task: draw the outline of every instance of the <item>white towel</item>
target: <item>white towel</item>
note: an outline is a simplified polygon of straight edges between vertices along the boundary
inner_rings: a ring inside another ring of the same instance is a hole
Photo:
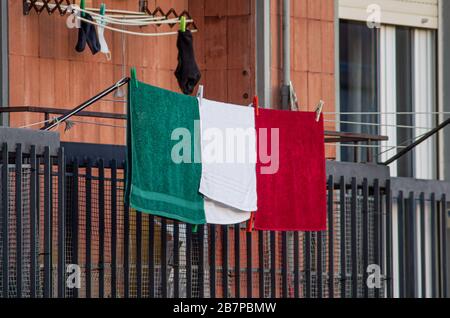
[[[256,138],[254,108],[211,101],[203,98],[199,102],[200,106],[202,169],[200,191],[205,197],[205,210],[207,222],[213,224],[234,224],[241,223],[249,219],[252,211],[257,211],[256,172]]]
[[[251,216],[251,212],[246,212],[235,209],[205,197],[204,200],[204,205],[206,220],[208,224],[225,225],[238,224],[243,223],[249,220]]]

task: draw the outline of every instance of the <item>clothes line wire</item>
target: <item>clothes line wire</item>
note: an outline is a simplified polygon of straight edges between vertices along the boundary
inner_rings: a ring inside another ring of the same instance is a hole
[[[137,16],[135,17],[144,16],[148,17],[148,14],[144,12],[130,11],[126,10],[114,9],[108,9],[108,8],[104,11],[107,13],[113,13],[121,15],[132,16]],[[101,10],[98,8],[86,8],[86,10],[98,12]],[[58,5],[50,3],[45,4],[50,8],[52,9],[56,7]],[[66,9],[70,6],[68,5],[61,4],[58,6],[62,9]],[[37,6],[44,6],[44,2],[35,2],[34,4]],[[26,3],[31,4],[30,0]],[[71,5],[74,6],[74,4]]]
[[[37,122],[30,124],[22,126],[21,126],[18,128],[24,129],[33,127],[39,125],[46,124],[56,119],[56,117],[42,121]]]
[[[427,132],[425,133],[420,135],[413,138],[407,140],[399,144],[401,146],[406,145],[412,143],[421,138],[427,134],[429,133]],[[393,148],[384,151],[377,155],[380,156],[391,151],[396,149],[396,147],[391,147]],[[406,148],[406,147],[407,146],[403,147]]]
[[[175,18],[167,19],[164,17],[150,17],[145,19],[143,18],[136,19],[136,21],[129,19],[123,20],[125,19],[120,19],[112,18],[106,15],[102,15],[86,10],[77,7],[72,9],[72,13],[76,14],[79,11],[90,15],[97,20],[99,20],[111,24],[125,25],[134,26],[144,26],[152,24],[176,24],[181,22],[179,18]],[[185,23],[191,23],[195,21],[192,19],[187,19]]]
[[[396,125],[382,124],[374,123],[358,122],[346,121],[328,120],[324,120],[325,122],[336,123],[354,125],[377,126],[375,127],[389,127],[407,129],[416,129],[431,130],[434,128],[424,127],[413,126],[401,125]]]
[[[132,31],[123,30],[98,23],[81,17],[75,16],[75,18],[86,23],[88,23],[97,26],[103,27],[112,31],[125,34],[137,36],[152,37],[165,36],[174,35],[178,35],[178,31],[167,32],[151,33],[134,32]],[[192,30],[191,33],[195,33],[198,31],[196,30]]]
[[[105,127],[114,128],[126,129],[126,126],[117,125],[101,123],[88,121],[76,120],[70,120],[72,123],[90,125]]]
[[[76,19],[89,23],[94,25],[103,27],[112,31],[124,33],[131,35],[146,36],[160,36],[173,35],[178,34],[178,32],[150,33],[135,32],[122,30],[115,28],[103,25],[102,23],[107,23],[112,24],[132,26],[146,26],[154,24],[156,25],[167,24],[174,24],[181,23],[180,18],[175,18],[167,19],[167,17],[155,17],[146,15],[146,17],[140,16],[134,22],[133,19],[135,18],[122,19],[118,19],[111,17],[107,15],[101,15],[91,11],[93,9],[82,9],[76,5],[61,5],[61,9],[66,9],[69,13],[74,14]],[[81,17],[77,15],[79,11],[90,15],[96,18],[97,22],[90,21]],[[185,23],[191,23],[195,21],[192,19],[188,19]],[[44,6],[43,2],[36,2],[36,5]],[[54,4],[48,4],[51,9],[57,6]],[[190,32],[195,32],[198,30],[193,30]],[[100,21],[101,23],[97,23]]]
[[[323,112],[323,114],[328,115],[450,115],[450,112]]]
[[[325,142],[326,146],[333,146],[337,147],[337,146],[341,147],[360,148],[372,148],[376,149],[383,148],[390,148],[399,149],[406,148],[406,146],[393,146],[387,145],[389,146],[381,145],[369,145],[353,144],[335,143]]]

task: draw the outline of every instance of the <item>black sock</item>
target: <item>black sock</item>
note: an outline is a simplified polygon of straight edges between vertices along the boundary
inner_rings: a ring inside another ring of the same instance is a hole
[[[79,31],[78,37],[78,41],[76,47],[76,51],[82,53],[85,49],[87,43],[93,55],[97,54],[101,48],[96,29],[95,25],[88,23],[84,21],[81,21],[81,25]],[[89,14],[85,14],[84,18],[93,22],[93,18]]]
[[[176,70],[175,75],[178,81],[179,86],[184,94],[189,95],[193,93],[195,87],[201,79],[201,74],[196,62],[194,52],[193,43],[193,39],[191,31],[187,30],[184,32],[179,31],[177,45],[179,51],[178,58],[178,65]]]

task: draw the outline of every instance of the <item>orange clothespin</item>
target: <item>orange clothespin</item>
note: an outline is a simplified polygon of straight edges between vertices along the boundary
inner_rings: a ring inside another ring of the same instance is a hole
[[[259,101],[258,96],[254,96],[253,102],[253,106],[255,109],[255,115],[258,116],[259,116]]]
[[[247,232],[249,232],[249,233],[253,231],[253,227],[254,221],[255,212],[252,212],[249,220],[247,226]],[[253,102],[253,106],[255,110],[255,116],[259,116],[259,101],[258,96],[254,96]]]
[[[251,233],[253,231],[254,217],[254,212],[252,212],[250,216],[250,218],[247,224],[247,232]]]

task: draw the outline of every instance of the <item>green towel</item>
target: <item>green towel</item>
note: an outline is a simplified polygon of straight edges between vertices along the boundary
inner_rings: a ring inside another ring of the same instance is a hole
[[[205,224],[204,200],[198,190],[200,182],[202,169],[200,163],[194,163],[194,156],[191,163],[174,164],[171,156],[173,147],[180,142],[171,139],[173,131],[177,128],[185,128],[191,133],[192,139],[196,136],[194,132],[200,116],[197,98],[183,95],[148,85],[144,83],[132,80],[129,86],[128,106],[127,141],[128,150],[126,188],[125,199],[129,206],[138,211],[181,221],[192,224]],[[191,141],[191,155],[200,148],[200,136]]]

